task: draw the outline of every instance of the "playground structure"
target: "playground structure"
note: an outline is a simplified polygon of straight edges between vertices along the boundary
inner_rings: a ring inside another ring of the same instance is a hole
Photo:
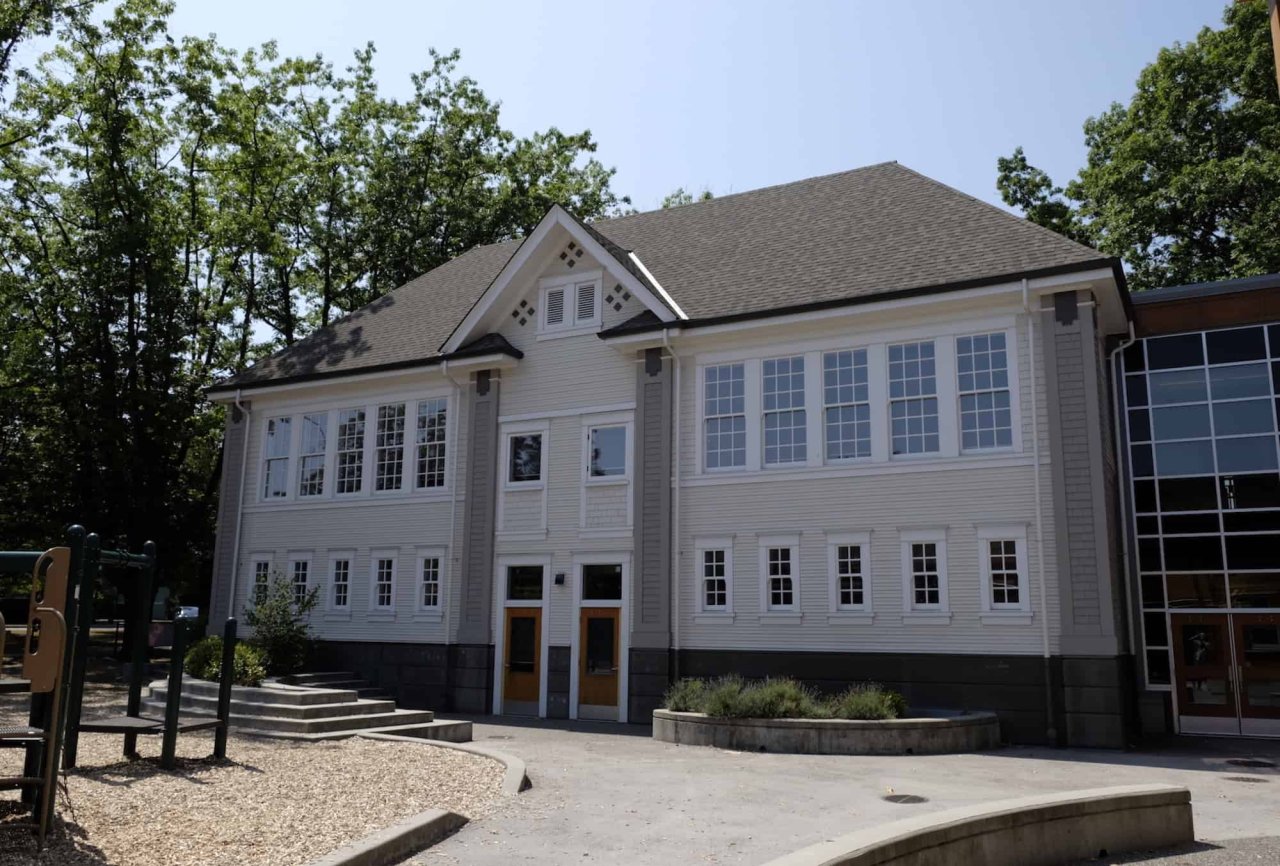
[[[136,759],[138,735],[162,736],[160,766],[166,770],[175,767],[177,734],[209,729],[214,730],[214,759],[225,759],[236,641],[236,620],[226,620],[216,717],[191,718],[180,715],[183,664],[190,625],[175,620],[163,719],[141,715],[142,690],[150,654],[151,601],[157,564],[155,543],[147,541],[141,554],[102,549],[98,536],[77,525],[68,528],[66,545],[45,551],[0,551],[0,573],[31,575],[32,583],[23,657],[23,678],[0,676],[0,694],[29,692],[31,697],[28,726],[0,728],[0,747],[25,747],[26,753],[22,776],[0,777],[0,789],[21,791],[23,802],[32,805],[33,822],[4,825],[33,827],[41,847],[52,821],[58,762],[66,770],[75,768],[80,732],[123,734],[125,758]],[[126,715],[82,720],[83,695],[93,612],[94,588],[104,568],[126,569],[137,578]],[[0,633],[7,642],[7,631],[0,617]]]

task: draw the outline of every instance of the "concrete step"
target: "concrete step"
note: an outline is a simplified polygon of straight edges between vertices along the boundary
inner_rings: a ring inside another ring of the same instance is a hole
[[[392,712],[337,716],[311,719],[302,719],[285,717],[232,714],[230,720],[231,727],[253,732],[264,732],[285,735],[299,735],[330,734],[384,727],[427,724],[435,720],[432,711],[396,710]],[[144,714],[164,713],[164,702],[153,699],[143,700]],[[194,709],[187,711],[197,715],[210,715]]]
[[[331,672],[314,672],[285,675],[275,678],[278,682],[288,685],[311,685],[339,681],[359,679],[358,674],[350,671],[333,671]]]
[[[275,683],[267,683],[260,687],[250,687],[234,686],[233,699],[259,703],[305,705],[345,703],[354,702],[359,698],[356,690],[292,686]],[[217,698],[220,684],[184,676],[182,690],[184,696],[189,694]],[[167,679],[154,680],[150,685],[153,691],[167,688]]]
[[[302,719],[310,719],[349,715],[365,715],[395,711],[395,702],[390,700],[362,700],[324,704],[288,704],[238,700],[234,691],[230,708],[232,715],[278,717]],[[184,690],[180,700],[180,707],[184,710],[201,712],[211,715],[217,714],[217,697],[189,693]],[[151,699],[161,703],[167,701],[168,689],[164,687],[151,689]]]
[[[459,743],[472,742],[472,721],[458,721],[438,719],[426,724],[392,726],[372,729],[361,733],[375,733]]]
[[[307,688],[315,688],[348,690],[357,692],[361,689],[373,687],[371,683],[366,680],[357,678],[338,681],[325,681],[324,683],[312,685],[306,684],[300,684],[294,687]]]
[[[365,686],[355,690],[358,696],[362,699],[381,699],[394,700],[394,696],[382,688],[375,686]]]

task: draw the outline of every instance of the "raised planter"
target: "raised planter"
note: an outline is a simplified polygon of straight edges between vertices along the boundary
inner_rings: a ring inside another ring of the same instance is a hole
[[[990,712],[948,713],[934,710],[916,717],[888,720],[746,719],[713,718],[701,713],[681,712],[660,709],[653,712],[653,738],[674,744],[710,746],[740,751],[816,754],[872,755],[930,754],[972,752],[999,747],[1000,741],[998,717]]]

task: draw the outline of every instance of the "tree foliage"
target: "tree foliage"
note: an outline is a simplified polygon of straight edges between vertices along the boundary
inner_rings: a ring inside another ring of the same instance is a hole
[[[1116,104],[1084,124],[1088,163],[1063,191],[1043,172],[1028,163],[1021,149],[998,161],[998,187],[1005,202],[1022,210],[1029,219],[1124,259],[1133,288],[1148,288],[1280,271],[1280,94],[1277,90],[1266,0],[1228,4],[1222,30],[1204,29],[1194,41],[1164,49],[1139,76],[1136,93],[1127,105]]]
[[[208,575],[219,472],[221,415],[202,395],[209,384],[477,244],[503,240],[530,230],[552,202],[564,203],[589,220],[619,206],[590,132],[568,133],[552,128],[521,138],[501,126],[499,105],[456,69],[459,54],[432,52],[405,100],[379,93],[373,45],[359,49],[341,71],[322,57],[282,58],[274,44],[237,52],[210,38],[176,37],[169,32],[167,0],[122,0],[96,22],[68,2],[17,0],[0,13],[0,62],[22,38],[58,29],[56,46],[31,67],[13,74],[0,103],[0,183],[0,548],[41,547],[54,543],[66,522],[79,521],[102,534],[106,545],[159,544],[165,578],[195,598]]]
[[[714,195],[710,190],[705,188],[698,194],[691,193],[683,187],[679,187],[663,198],[660,207],[666,209],[713,199]]]

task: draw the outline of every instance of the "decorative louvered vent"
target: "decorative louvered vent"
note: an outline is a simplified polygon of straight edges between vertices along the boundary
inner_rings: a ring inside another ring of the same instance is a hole
[[[549,326],[561,325],[564,321],[565,309],[564,289],[553,289],[546,293],[545,325]]]
[[[577,285],[576,310],[576,322],[590,321],[595,315],[595,309],[596,287],[594,283]]]
[[[631,299],[630,293],[617,283],[611,293],[607,294],[604,300],[606,305],[610,305],[615,312],[620,312],[623,307],[623,303]]]
[[[529,304],[526,300],[521,300],[516,308],[512,312],[511,316],[520,326],[524,326],[535,315],[536,311],[533,305]]]
[[[570,268],[574,268],[577,262],[584,254],[583,249],[574,241],[570,241],[564,249],[559,253],[559,259],[563,262]]]

